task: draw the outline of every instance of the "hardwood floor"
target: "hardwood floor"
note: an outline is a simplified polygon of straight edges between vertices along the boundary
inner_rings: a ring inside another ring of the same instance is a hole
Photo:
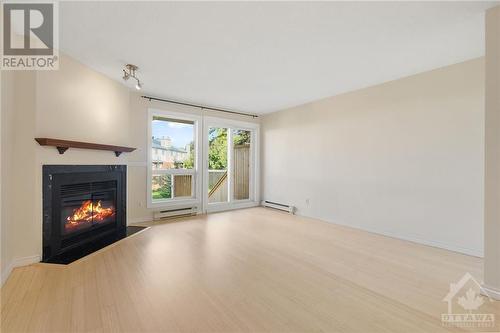
[[[457,282],[467,271],[482,280],[482,259],[403,241],[263,208],[253,208],[190,218],[177,222],[159,224],[69,265],[38,264],[15,269],[1,291],[1,332],[62,332],[77,331],[100,332],[137,331],[157,332],[161,331],[218,332],[248,331],[271,332],[439,332],[452,330],[441,326],[440,315],[448,310],[442,299],[448,292],[450,282]],[[500,322],[500,304],[487,302],[481,309],[483,313],[494,313]]]

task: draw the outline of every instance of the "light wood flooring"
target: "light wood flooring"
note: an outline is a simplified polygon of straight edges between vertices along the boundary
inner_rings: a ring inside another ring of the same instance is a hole
[[[457,282],[465,272],[471,272],[477,279],[482,280],[482,260],[477,258],[369,233],[263,208],[254,208],[189,218],[174,222],[159,224],[69,265],[38,264],[15,269],[1,291],[1,332],[68,332],[73,331],[102,332],[134,331],[139,332],[237,332],[442,332],[452,330],[441,326],[440,316],[448,309],[442,300],[448,291],[450,282]],[[488,302],[482,308],[482,312],[495,314],[500,322],[500,303]]]

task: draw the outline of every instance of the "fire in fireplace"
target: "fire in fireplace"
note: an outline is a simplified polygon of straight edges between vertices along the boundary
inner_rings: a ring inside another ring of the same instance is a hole
[[[115,209],[113,205],[111,205],[108,207],[103,207],[101,199],[94,203],[92,200],[85,200],[79,208],[74,209],[71,215],[66,217],[66,221],[64,225],[65,231],[66,233],[81,229],[91,225],[95,223],[96,224],[109,222],[115,215]]]

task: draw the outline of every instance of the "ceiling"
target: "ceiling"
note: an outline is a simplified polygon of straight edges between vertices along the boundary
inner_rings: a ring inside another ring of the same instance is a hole
[[[127,62],[140,66],[138,74],[144,85],[143,92],[150,95],[247,112],[262,114],[467,60],[484,55],[484,11],[496,2],[208,2],[60,2],[60,49],[94,69],[131,87],[133,82],[123,82],[121,70]]]

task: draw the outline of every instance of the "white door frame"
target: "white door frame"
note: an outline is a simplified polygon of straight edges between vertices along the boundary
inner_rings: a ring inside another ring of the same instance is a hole
[[[202,190],[203,212],[207,213],[226,210],[241,208],[251,207],[259,205],[260,199],[260,153],[259,149],[260,129],[260,124],[256,123],[241,121],[209,116],[205,116],[203,123],[203,133],[202,138],[203,144],[203,183]],[[228,136],[227,140],[228,150],[228,202],[218,203],[208,203],[208,181],[209,177],[208,164],[208,154],[209,150],[208,135],[208,131],[210,127],[228,128]],[[250,157],[249,199],[239,200],[233,200],[232,177],[233,168],[232,157],[232,129],[247,130],[251,132]]]

